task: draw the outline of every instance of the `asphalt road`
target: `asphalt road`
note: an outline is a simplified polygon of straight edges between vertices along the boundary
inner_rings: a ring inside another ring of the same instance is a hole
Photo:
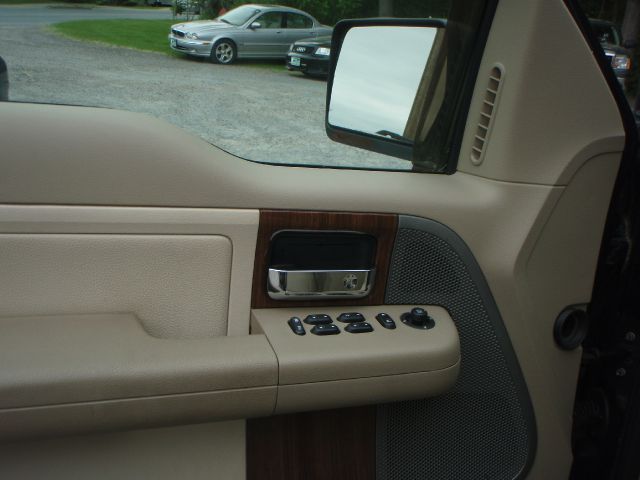
[[[5,25],[42,25],[74,20],[131,18],[138,19],[171,19],[171,14],[169,8],[151,9],[136,9],[119,7],[85,6],[75,6],[71,4],[35,4],[33,5],[0,5],[0,28]]]
[[[166,11],[113,8],[84,10],[30,7],[0,7],[0,54],[8,64],[10,84],[9,97],[14,101],[73,104],[114,108],[146,113],[167,120],[240,157],[265,162],[407,169],[411,167],[408,162],[335,143],[327,138],[324,129],[326,82],[307,78],[280,68],[270,69],[253,66],[249,63],[221,66],[197,59],[172,57],[161,54],[68,39],[53,32],[46,24],[73,18],[110,18],[114,15],[130,18],[145,18],[149,15],[169,15]],[[15,13],[9,17],[4,16],[9,9]]]

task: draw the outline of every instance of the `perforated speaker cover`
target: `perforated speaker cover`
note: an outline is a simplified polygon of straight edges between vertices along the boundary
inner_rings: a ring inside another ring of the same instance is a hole
[[[458,328],[461,345],[461,371],[456,385],[449,393],[436,398],[383,405],[378,407],[377,450],[377,476],[379,480],[435,479],[440,480],[514,479],[525,473],[532,459],[535,446],[535,424],[529,396],[509,340],[492,297],[480,270],[467,247],[451,230],[436,222],[412,217],[401,217],[393,254],[386,296],[387,304],[431,304],[443,306],[449,311]]]

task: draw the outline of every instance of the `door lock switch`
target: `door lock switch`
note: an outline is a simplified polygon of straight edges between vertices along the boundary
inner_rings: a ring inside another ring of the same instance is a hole
[[[311,329],[311,333],[320,336],[340,334],[340,331],[337,325],[333,324],[318,324]]]
[[[359,322],[355,323],[352,323],[345,327],[345,331],[352,333],[365,333],[373,331],[373,328],[371,324],[364,322]]]
[[[332,323],[332,319],[329,315],[325,314],[311,314],[304,319],[304,323],[312,325],[319,325],[330,324]]]
[[[337,318],[338,321],[346,323],[363,322],[365,321],[365,317],[361,313],[355,312],[350,312],[346,313],[341,313]]]
[[[389,314],[385,313],[380,313],[375,317],[382,326],[387,329],[395,329],[396,327],[395,321],[392,318]]]
[[[301,320],[297,317],[292,317],[287,322],[294,333],[301,336],[306,334],[306,332],[303,325]]]

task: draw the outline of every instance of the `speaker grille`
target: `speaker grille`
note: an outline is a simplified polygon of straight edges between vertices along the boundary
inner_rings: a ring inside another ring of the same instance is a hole
[[[470,274],[469,261],[438,235],[411,228],[400,228],[393,254],[386,298],[387,304],[436,304],[447,309],[456,323],[460,336],[462,361],[459,381],[449,393],[437,398],[382,405],[378,408],[377,459],[377,478],[383,480],[433,479],[438,480],[514,479],[527,465],[530,447],[534,443],[529,432],[535,428],[525,411],[528,394],[520,390],[487,308],[487,302],[478,287],[478,280]],[[516,363],[516,376],[520,374]]]

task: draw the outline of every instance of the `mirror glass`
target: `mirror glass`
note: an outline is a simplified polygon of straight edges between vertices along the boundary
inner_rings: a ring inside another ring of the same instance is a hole
[[[351,28],[346,34],[341,48],[334,75],[328,114],[328,123],[333,127],[338,127],[371,135],[384,139],[391,139],[406,143],[413,143],[417,133],[424,127],[425,107],[425,96],[434,93],[429,87],[430,82],[436,83],[442,66],[434,46],[439,46],[444,28],[404,26],[367,26]]]

